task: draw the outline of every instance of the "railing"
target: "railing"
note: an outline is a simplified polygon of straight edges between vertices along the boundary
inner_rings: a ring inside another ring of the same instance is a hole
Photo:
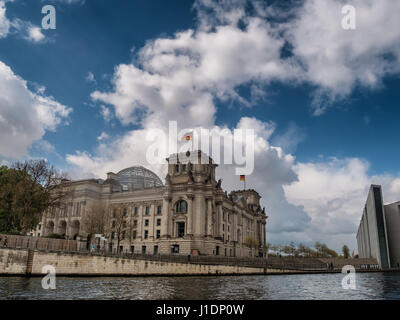
[[[68,252],[80,252],[92,255],[142,260],[178,263],[185,263],[215,265],[223,265],[247,267],[269,268],[274,269],[308,271],[340,271],[343,265],[348,264],[353,265],[358,270],[371,270],[379,268],[373,259],[330,259],[308,258],[279,258],[275,257],[265,258],[247,258],[216,256],[188,255],[170,254],[137,254],[125,252],[112,252],[104,250],[87,250],[86,244],[79,246],[79,241],[73,240],[53,239],[49,238],[0,234],[0,247],[55,251]],[[329,264],[333,262],[333,269]]]
[[[46,250],[59,251],[74,252],[78,251],[78,242],[75,240],[71,240],[55,239],[38,237],[11,235],[0,234],[0,247],[14,248],[29,249]]]

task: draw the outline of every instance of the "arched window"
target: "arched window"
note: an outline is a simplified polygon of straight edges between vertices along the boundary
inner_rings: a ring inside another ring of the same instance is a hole
[[[184,200],[179,200],[176,204],[176,213],[186,213],[187,211],[187,202]]]

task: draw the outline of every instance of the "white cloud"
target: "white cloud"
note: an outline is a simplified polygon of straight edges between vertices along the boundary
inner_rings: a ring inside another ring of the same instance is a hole
[[[4,1],[0,1],[0,39],[5,37],[8,35],[10,27],[10,21],[7,19],[6,14],[5,2]]]
[[[171,38],[161,38],[150,42],[138,52],[138,64],[122,64],[117,66],[113,80],[114,88],[113,92],[93,92],[92,99],[112,105],[119,120],[124,124],[141,122],[147,125],[165,126],[165,120],[173,115],[180,122],[184,122],[191,126],[199,125],[209,127],[213,125],[215,112],[214,100],[241,99],[235,90],[240,85],[254,81],[268,83],[274,80],[285,79],[292,73],[292,64],[280,60],[280,51],[284,43],[274,32],[267,22],[257,17],[252,17],[247,20],[246,28],[241,29],[235,25],[217,26],[215,31],[189,30],[177,33]]]
[[[30,26],[28,29],[28,40],[32,41],[33,42],[39,42],[44,40],[45,38],[44,34],[41,32],[41,28],[36,26]]]
[[[49,41],[48,40],[42,32],[42,29],[38,26],[35,25],[28,21],[24,21],[18,18],[16,18],[11,22],[11,26],[13,29],[15,31],[24,39],[31,42],[36,43],[43,43],[47,41]]]
[[[28,88],[25,80],[14,74],[10,67],[0,61],[0,134],[2,142],[0,145],[0,156],[7,158],[16,158],[25,155],[32,143],[41,139],[47,130],[54,131],[58,125],[67,119],[71,109],[55,101],[54,98],[31,92]]]
[[[400,10],[400,2],[396,0],[388,0],[384,1],[376,0],[328,1],[306,0],[304,5],[297,13],[297,19],[289,23],[286,36],[293,46],[293,52],[295,56],[305,66],[303,78],[318,87],[314,99],[315,114],[321,114],[332,100],[346,97],[358,86],[369,88],[376,88],[380,86],[384,77],[393,74],[398,74],[400,70],[400,23],[397,15]],[[342,18],[341,9],[346,3],[354,6],[356,10],[356,30],[344,30],[341,25]]]
[[[102,132],[100,136],[97,137],[97,140],[100,141],[105,140],[109,138],[109,135],[107,133],[103,132]]]
[[[100,108],[101,109],[100,112],[103,118],[106,122],[110,122],[112,120],[113,116],[113,114],[111,110],[105,106],[103,105],[101,105]]]
[[[366,199],[370,184],[382,184],[385,204],[400,199],[400,188],[398,189],[400,178],[388,175],[372,176],[368,174],[369,163],[357,158],[339,159],[333,158],[315,163],[296,163],[293,168],[298,176],[298,180],[292,184],[284,186],[285,194],[289,202],[297,206],[302,206],[312,219],[305,232],[315,240],[327,241],[336,248],[340,248],[344,243],[355,247],[356,242],[355,235]]]
[[[88,73],[85,79],[86,79],[87,82],[91,83],[95,83],[96,81],[93,73],[92,72],[88,72]]]

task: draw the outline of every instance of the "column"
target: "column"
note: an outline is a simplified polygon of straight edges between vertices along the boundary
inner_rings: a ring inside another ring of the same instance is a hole
[[[219,233],[218,231],[218,236],[222,238],[223,232],[222,226],[223,224],[223,212],[222,203],[220,203],[217,208],[218,212],[218,227]]]
[[[208,197],[206,198],[207,202],[207,236],[212,237],[212,198],[210,197]]]
[[[143,227],[142,226],[144,222],[143,221],[143,204],[141,204],[138,211],[138,215],[137,220],[138,220],[137,227],[137,235],[136,235],[138,240],[141,241],[142,239],[142,233]]]
[[[267,244],[266,239],[266,223],[263,223],[263,243],[264,241],[263,245],[266,245]]]
[[[191,194],[187,196],[188,198],[188,206],[187,211],[188,209],[187,216],[187,225],[186,232],[188,235],[192,235],[193,233],[192,222],[193,224],[193,201],[194,195],[191,195]]]
[[[169,229],[168,231],[169,217],[169,201],[170,201],[168,196],[167,196],[163,198],[162,212],[161,229],[161,236],[162,238],[166,238],[169,237],[170,233]]]
[[[150,210],[149,227],[149,238],[150,240],[154,240],[156,238],[155,234],[156,218],[156,205],[157,204],[154,203],[150,204]]]

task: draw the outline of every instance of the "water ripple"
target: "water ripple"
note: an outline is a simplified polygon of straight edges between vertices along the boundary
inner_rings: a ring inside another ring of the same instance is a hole
[[[0,299],[27,299],[31,300],[44,299],[65,299],[69,300],[82,299],[121,299],[136,300],[191,299],[195,300],[202,299],[250,299],[254,300],[279,299],[400,299],[400,273],[358,273],[356,277],[356,290],[344,290],[341,285],[343,274],[277,275],[255,276],[197,277],[136,277],[83,278],[57,277],[56,290],[44,290],[41,285],[41,278],[11,277],[0,277]]]

